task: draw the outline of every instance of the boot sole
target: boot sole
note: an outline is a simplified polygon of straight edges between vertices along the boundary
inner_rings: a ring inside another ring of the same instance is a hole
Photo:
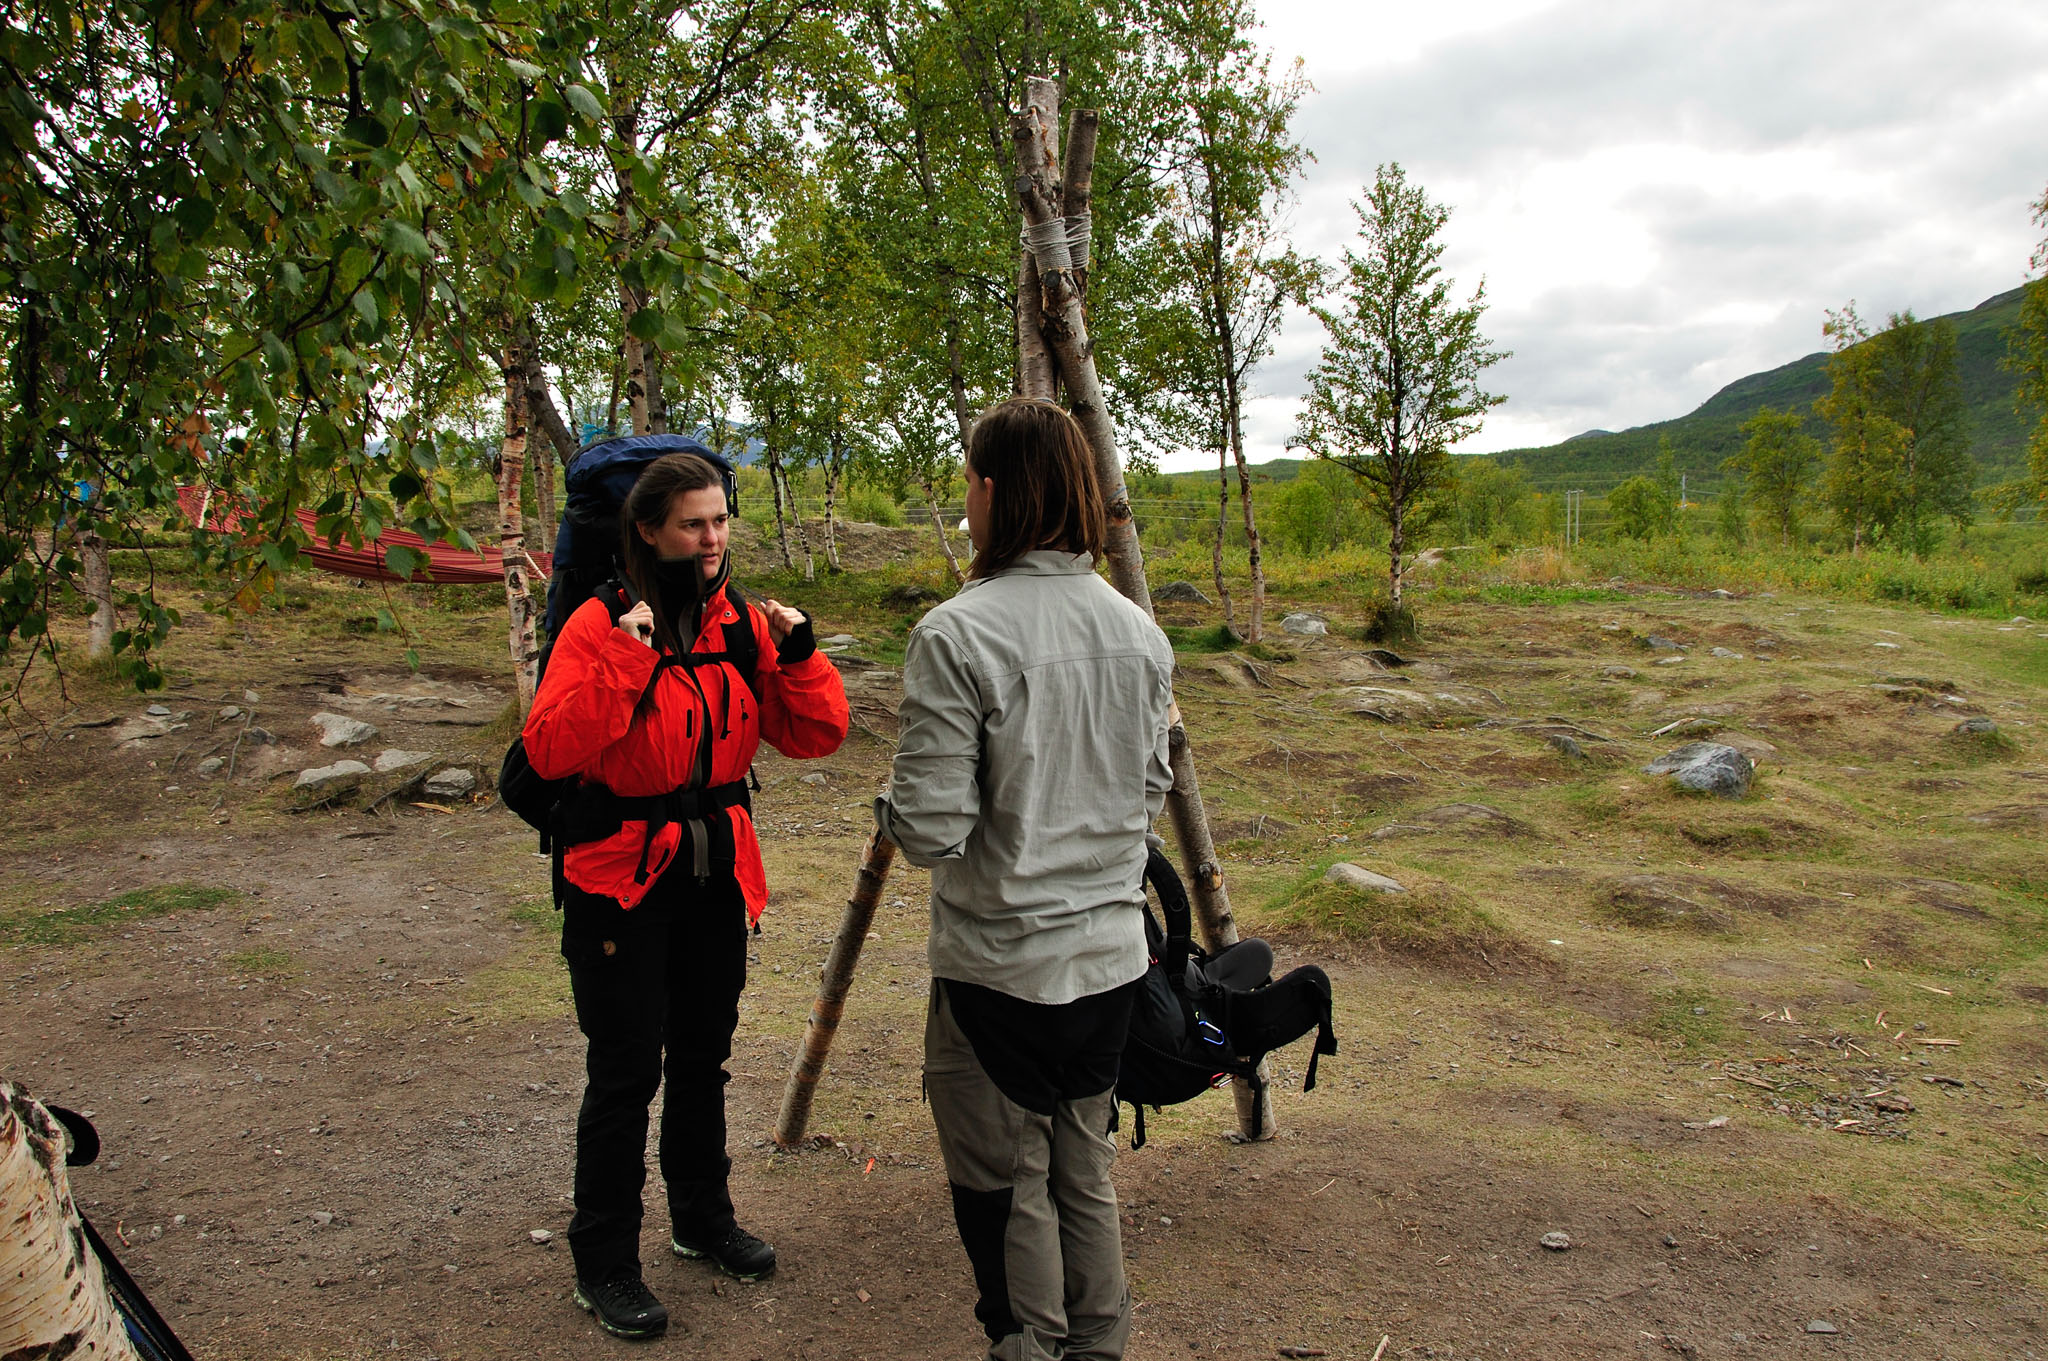
[[[616,1325],[598,1311],[593,1302],[579,1286],[572,1292],[575,1304],[591,1315],[600,1327],[609,1334],[627,1340],[650,1340],[665,1334],[667,1321],[646,1328],[634,1329]]]
[[[725,1274],[737,1280],[749,1282],[758,1282],[774,1274],[777,1264],[773,1262],[756,1272],[744,1273],[733,1269],[709,1251],[686,1246],[672,1238],[671,1249],[677,1257],[687,1260],[700,1260],[712,1262]]]

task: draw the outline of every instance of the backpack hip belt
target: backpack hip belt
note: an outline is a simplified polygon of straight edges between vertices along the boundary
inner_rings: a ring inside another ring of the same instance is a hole
[[[568,846],[604,839],[617,833],[626,821],[643,821],[646,827],[635,883],[646,883],[652,840],[670,823],[682,823],[689,829],[694,853],[693,871],[700,882],[708,879],[710,872],[708,817],[736,806],[751,809],[750,791],[745,779],[714,786],[681,788],[657,795],[621,796],[602,784],[585,783],[556,805],[551,818],[551,840],[558,852]]]

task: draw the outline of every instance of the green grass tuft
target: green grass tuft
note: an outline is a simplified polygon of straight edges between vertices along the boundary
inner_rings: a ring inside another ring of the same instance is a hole
[[[1726,1036],[1726,1028],[1718,1013],[1713,995],[1699,988],[1680,988],[1657,997],[1655,1008],[1647,1019],[1645,1028],[1652,1037],[1688,1050],[1703,1050],[1720,1046]]]
[[[1408,893],[1367,892],[1324,880],[1324,865],[1307,869],[1265,903],[1266,917],[1283,926],[1302,928],[1316,933],[1372,943],[1391,951],[1425,956],[1468,953],[1477,950],[1504,952],[1512,948],[1513,939],[1490,914],[1449,885],[1439,882],[1410,882]]]
[[[234,973],[274,978],[294,976],[301,971],[294,956],[284,951],[266,948],[265,947],[223,955],[221,962]]]
[[[51,911],[19,910],[0,916],[0,942],[51,945],[73,943],[119,929],[137,921],[176,912],[210,910],[228,904],[241,896],[236,889],[171,883],[131,891],[97,904],[62,908]]]

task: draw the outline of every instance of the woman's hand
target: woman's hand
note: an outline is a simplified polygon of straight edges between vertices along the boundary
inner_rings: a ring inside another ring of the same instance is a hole
[[[651,648],[653,636],[653,616],[651,608],[646,601],[640,601],[618,618],[617,629],[636,641]]]
[[[764,603],[764,611],[773,643],[779,648],[793,629],[806,621],[802,613],[771,598]]]

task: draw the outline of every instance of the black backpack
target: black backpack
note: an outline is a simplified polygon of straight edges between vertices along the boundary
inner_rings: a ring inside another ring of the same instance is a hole
[[[650,463],[667,453],[688,452],[707,460],[720,474],[730,509],[737,514],[737,479],[729,462],[692,438],[669,434],[609,438],[589,445],[574,455],[566,475],[566,506],[557,534],[544,626],[548,636],[537,661],[537,678],[544,676],[554,640],[572,613],[592,596],[603,600],[614,624],[637,600],[617,558],[620,511],[635,482]],[[576,777],[546,781],[533,770],[520,737],[514,737],[503,759],[497,785],[501,803],[538,831],[542,853],[553,850],[562,807],[577,784]],[[669,666],[695,667],[729,661],[758,699],[759,643],[752,626],[747,597],[728,576],[724,592],[739,618],[723,626],[725,650],[679,658],[664,656],[649,685]]]
[[[1149,851],[1145,876],[1166,921],[1163,930],[1148,901],[1144,909],[1150,962],[1138,994],[1116,1084],[1116,1100],[1134,1108],[1133,1150],[1145,1144],[1144,1107],[1179,1104],[1231,1078],[1262,1088],[1257,1069],[1266,1054],[1314,1030],[1317,1034],[1303,1088],[1313,1090],[1320,1056],[1338,1052],[1332,1021],[1332,988],[1326,973],[1315,965],[1301,965],[1276,982],[1270,977],[1274,953],[1262,939],[1246,938],[1211,957],[1192,941],[1188,897],[1170,862],[1156,849]]]

